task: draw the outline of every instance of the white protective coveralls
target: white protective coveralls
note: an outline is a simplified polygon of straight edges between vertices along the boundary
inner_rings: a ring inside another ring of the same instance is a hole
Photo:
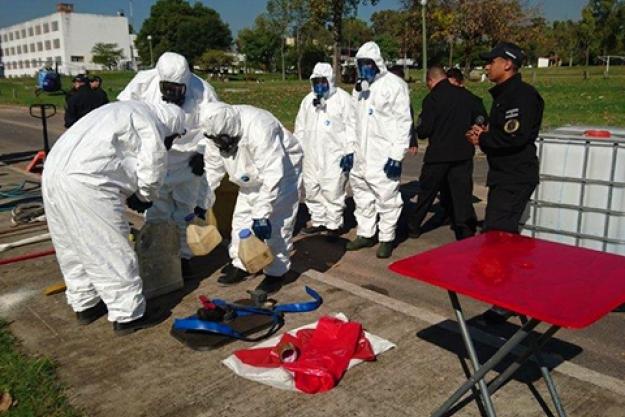
[[[274,262],[263,271],[266,275],[281,276],[290,269],[290,252],[292,248],[292,237],[298,209],[301,180],[302,148],[297,140],[270,112],[248,105],[238,105],[232,106],[222,103],[210,103],[201,107],[201,127],[206,134],[216,136],[224,134],[240,138],[237,151],[233,156],[223,157],[212,140],[206,138],[205,163],[206,173],[211,190],[216,189],[226,172],[231,182],[239,186],[239,192],[232,220],[232,234],[229,252],[233,265],[240,269],[246,270],[238,256],[239,232],[243,229],[252,229],[253,219],[269,219],[272,229],[271,238],[266,241],[274,256]]]
[[[181,138],[176,140],[168,154],[167,176],[158,198],[146,213],[146,222],[158,222],[172,220],[177,224],[180,237],[181,258],[189,259],[193,256],[186,241],[186,233],[187,223],[184,218],[193,212],[196,205],[206,209],[210,203],[206,200],[209,195],[205,178],[193,174],[188,164],[190,159],[196,152],[203,153],[199,143],[202,136],[199,128],[198,111],[200,103],[218,101],[214,88],[190,71],[186,59],[181,55],[167,51],[158,60],[156,68],[139,72],[118,96],[118,100],[137,100],[155,104],[163,104],[159,81],[166,81],[185,84],[187,89],[182,109],[186,116],[187,134]]]
[[[128,240],[130,230],[128,220],[125,215],[126,198],[136,192],[140,200],[154,201],[165,178],[167,159],[164,137],[184,130],[184,113],[175,105],[154,106],[134,101],[112,103],[94,110],[82,118],[61,136],[47,156],[42,178],[42,193],[47,220],[58,262],[65,280],[67,301],[77,313],[94,306],[101,300],[107,304],[109,321],[126,322],[139,318],[144,314],[145,304],[136,255]]]
[[[359,92],[354,89],[352,94],[356,113],[356,137],[353,168],[350,175],[350,183],[355,204],[355,216],[358,224],[357,235],[371,239],[376,233],[376,218],[379,214],[379,233],[378,238],[380,242],[389,242],[394,240],[396,226],[403,204],[399,189],[399,180],[390,180],[383,169],[389,158],[401,162],[409,145],[412,126],[409,90],[406,83],[387,69],[377,44],[373,42],[366,42],[357,52],[356,59],[367,58],[375,62],[379,71],[368,92]]]
[[[351,94],[336,86],[334,71],[329,63],[317,63],[310,78],[325,78],[329,81],[330,90],[323,106],[315,106],[312,101],[317,97],[313,91],[302,100],[295,123],[295,135],[302,145],[304,153],[303,168],[303,177],[307,207],[310,211],[312,227],[324,226],[333,231],[343,226],[343,214],[346,194],[345,190],[349,174],[344,174],[340,166],[340,162],[343,156],[354,152],[355,130],[355,117]]]

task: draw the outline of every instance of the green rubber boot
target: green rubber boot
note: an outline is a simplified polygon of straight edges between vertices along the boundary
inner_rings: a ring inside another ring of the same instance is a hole
[[[394,247],[393,242],[380,242],[378,249],[376,254],[377,258],[384,259],[389,258],[392,254]]]
[[[354,251],[374,246],[375,242],[374,238],[366,238],[361,236],[357,236],[355,239],[347,243],[346,248],[347,251]]]

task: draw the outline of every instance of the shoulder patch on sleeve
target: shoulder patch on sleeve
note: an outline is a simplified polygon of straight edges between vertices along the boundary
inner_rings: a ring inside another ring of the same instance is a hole
[[[510,134],[514,133],[519,130],[520,126],[520,122],[519,119],[515,118],[513,119],[508,119],[505,123],[503,128],[506,133]]]

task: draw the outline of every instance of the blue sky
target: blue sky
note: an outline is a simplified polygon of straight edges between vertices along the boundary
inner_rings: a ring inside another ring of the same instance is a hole
[[[265,9],[266,0],[202,0],[201,2],[219,12],[225,22],[229,24],[234,36],[241,29],[252,25],[254,18]],[[19,22],[53,13],[56,4],[62,0],[0,0],[0,27],[8,26]],[[139,30],[141,22],[149,15],[150,6],[156,1],[154,0],[64,0],[64,2],[73,3],[76,12],[91,13],[115,14],[117,10],[123,9],[128,17],[130,1],[133,5],[135,27]],[[588,0],[530,0],[530,3],[541,6],[549,20],[575,19],[579,18],[582,8]],[[359,17],[367,21],[371,14],[377,10],[396,9],[400,8],[400,0],[380,0],[377,6],[361,6],[359,10]]]

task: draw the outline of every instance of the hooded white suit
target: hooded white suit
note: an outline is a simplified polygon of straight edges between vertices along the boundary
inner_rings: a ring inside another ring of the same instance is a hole
[[[355,203],[355,216],[358,224],[357,235],[368,238],[374,237],[378,225],[380,243],[394,241],[396,226],[403,204],[399,190],[399,180],[390,180],[383,170],[389,158],[401,162],[409,145],[412,126],[409,90],[405,82],[387,70],[378,45],[373,42],[367,42],[357,51],[356,58],[368,58],[373,60],[380,71],[371,85],[368,92],[359,92],[354,90],[352,94],[356,111],[356,139],[353,168],[350,175],[350,182]],[[376,215],[381,218],[376,226]]]
[[[81,119],[62,135],[46,158],[42,181],[42,191],[48,224],[56,254],[67,287],[66,294],[68,302],[77,313],[96,305],[101,299],[107,305],[109,321],[126,322],[139,318],[144,314],[145,305],[135,252],[128,241],[129,227],[125,213],[125,199],[136,192],[140,200],[155,201],[165,178],[167,159],[167,152],[163,142],[165,137],[184,130],[184,113],[175,105],[151,106],[140,102],[130,101],[112,103],[94,110]]]
[[[182,108],[186,117],[187,134],[176,141],[168,154],[167,174],[163,188],[154,204],[146,213],[146,222],[173,220],[178,226],[180,237],[181,257],[188,259],[193,256],[186,242],[186,216],[194,212],[196,205],[205,208],[210,204],[207,200],[209,194],[206,182],[203,178],[193,174],[188,164],[191,157],[197,152],[203,153],[198,146],[202,137],[199,127],[198,111],[200,103],[218,101],[217,96],[212,86],[192,73],[185,58],[177,53],[165,52],[159,59],[155,69],[140,71],[117,97],[120,100],[137,100],[155,104],[163,104],[159,81],[168,81],[186,85],[186,95]]]
[[[251,230],[253,219],[269,219],[272,227],[272,237],[266,241],[275,258],[274,262],[265,269],[265,275],[280,276],[289,270],[291,264],[289,254],[292,248],[292,238],[299,202],[299,191],[301,180],[302,149],[296,138],[269,112],[252,106],[242,105],[231,106],[223,103],[210,103],[202,107],[200,114],[202,130],[207,134],[216,136],[224,134],[240,138],[237,151],[233,156],[223,157],[212,140],[206,140],[205,163],[206,173],[211,190],[215,190],[226,172],[229,179],[240,187],[232,222],[232,236],[229,252],[233,265],[240,269],[246,270],[238,256],[239,231],[246,228]]]
[[[317,63],[310,78],[326,78],[330,86],[329,93],[325,99],[325,106],[315,106],[312,101],[317,97],[313,91],[302,100],[295,123],[295,135],[302,144],[304,152],[303,175],[307,207],[310,211],[312,226],[324,226],[333,231],[343,226],[343,212],[345,205],[345,189],[349,174],[344,174],[340,166],[341,157],[354,152],[355,130],[355,118],[352,97],[341,88],[336,87],[334,71],[329,63]]]

